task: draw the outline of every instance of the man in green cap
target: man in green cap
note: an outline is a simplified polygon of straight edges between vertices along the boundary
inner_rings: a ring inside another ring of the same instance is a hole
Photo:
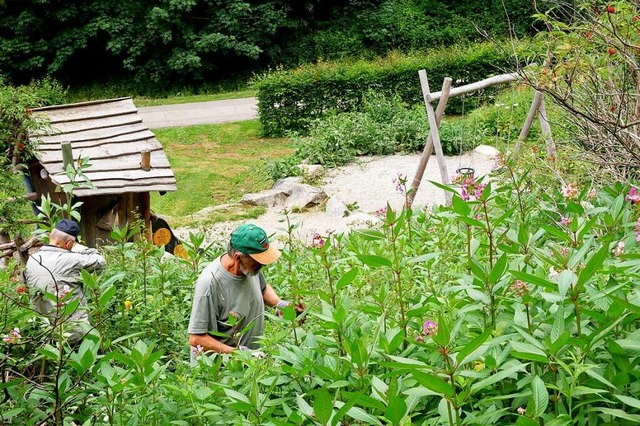
[[[262,266],[275,262],[280,257],[280,251],[270,243],[268,237],[263,229],[252,224],[245,224],[240,226],[232,233],[227,251],[205,268],[199,277],[195,286],[192,309],[188,329],[192,361],[202,352],[230,353],[237,349],[244,350],[255,350],[259,348],[258,338],[264,333],[264,305],[282,309],[291,303],[281,299],[266,281],[261,271]],[[304,307],[296,306],[296,311],[301,312]]]

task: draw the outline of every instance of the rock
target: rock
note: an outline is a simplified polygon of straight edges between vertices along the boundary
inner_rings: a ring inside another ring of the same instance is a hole
[[[324,173],[324,168],[320,165],[300,164],[296,166],[301,172],[302,176],[307,177],[312,179],[321,177]]]
[[[326,193],[322,190],[313,186],[301,183],[298,178],[286,178],[278,181],[274,184],[272,191],[280,191],[288,195],[284,204],[287,208],[296,209],[301,209],[315,206],[320,204],[327,199]]]
[[[494,158],[498,156],[499,155],[499,151],[495,148],[491,146],[485,145],[478,145],[474,150],[475,153],[486,156],[490,158]]]
[[[325,211],[329,214],[336,217],[344,217],[349,215],[349,210],[345,203],[338,198],[334,196],[329,198],[326,205]]]
[[[272,207],[284,205],[287,199],[288,193],[282,190],[276,189],[261,191],[260,193],[246,194],[243,196],[240,202],[244,204],[253,205],[259,205],[268,207]]]

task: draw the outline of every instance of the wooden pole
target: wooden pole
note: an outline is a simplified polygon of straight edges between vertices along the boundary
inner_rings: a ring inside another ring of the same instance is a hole
[[[547,117],[546,111],[545,102],[542,96],[538,110],[538,117],[541,129],[541,131],[546,143],[547,153],[548,157],[555,161],[557,158],[557,153],[550,126]]]
[[[73,164],[73,157],[71,143],[67,141],[61,143],[62,154],[63,158],[63,167],[66,173],[67,166],[70,164]]]
[[[449,184],[449,178],[446,163],[441,145],[437,121],[435,112],[430,100],[430,92],[427,75],[425,70],[419,70],[419,76],[429,122],[430,130],[430,135],[432,139],[436,154],[440,170],[442,182],[444,185]],[[447,191],[445,191],[445,201],[446,205],[451,205],[451,194]]]
[[[144,229],[145,237],[148,242],[152,241],[151,211],[150,206],[150,192],[144,192],[140,194],[140,204],[141,214],[144,220]]]
[[[407,195],[406,207],[410,208],[412,205],[419,187],[434,147],[432,134],[430,132],[424,150],[410,189]],[[443,82],[441,93],[443,93],[438,103],[436,110],[436,122],[439,127],[449,96],[452,80],[450,77],[446,77]]]
[[[513,159],[517,158],[521,150],[522,146],[528,135],[530,131],[533,121],[534,120],[542,102],[543,98],[542,92],[536,91],[530,109],[526,118],[511,156]]]
[[[492,77],[476,82],[467,85],[456,87],[450,90],[449,97],[453,97],[475,92],[477,91],[494,85],[517,81],[520,76],[516,73],[510,73],[508,74],[504,74]],[[444,92],[434,92],[425,96],[425,101],[432,102],[441,98]]]
[[[141,169],[144,171],[150,171],[151,169],[150,161],[151,153],[149,150],[143,150],[141,153]]]

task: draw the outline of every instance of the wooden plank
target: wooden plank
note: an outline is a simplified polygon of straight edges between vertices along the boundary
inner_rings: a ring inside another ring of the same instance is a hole
[[[139,170],[120,171],[96,172],[87,171],[85,175],[89,180],[97,185],[100,181],[117,179],[122,180],[127,180],[131,181],[136,180],[160,177],[174,177],[173,171],[169,168],[162,169],[154,169],[149,171]],[[63,174],[61,175],[50,175],[52,181],[59,185],[69,184],[70,178]],[[78,178],[75,182],[84,182],[85,179]]]
[[[100,140],[150,130],[141,122],[136,123],[109,127],[104,127],[71,133],[59,133],[46,135],[42,135],[39,139],[41,149],[45,145],[52,144],[59,145],[62,141],[67,141],[75,143],[79,142]]]
[[[60,122],[84,120],[121,115],[133,112],[137,112],[137,109],[130,98],[125,98],[119,100],[93,103],[70,105],[54,108],[44,108],[39,110],[35,110],[36,115],[43,115],[48,118],[52,125]]]
[[[176,185],[158,184],[160,185],[146,185],[139,187],[133,186],[118,188],[90,189],[78,189],[74,191],[74,195],[81,197],[101,195],[116,195],[121,194],[124,192],[147,192],[176,191]]]
[[[72,141],[72,148],[75,150],[97,147],[103,145],[111,144],[132,143],[147,139],[155,139],[155,134],[148,130],[144,130],[112,137],[101,139],[85,141]],[[58,144],[53,143],[51,144],[43,144],[38,147],[38,150],[42,152],[47,151],[54,151],[60,149]]]
[[[93,147],[77,151],[75,156],[87,157],[91,160],[112,158],[130,154],[135,154],[139,155],[140,151],[145,150],[155,151],[163,149],[158,141],[154,139],[147,139],[136,143],[120,144],[114,144],[106,146]],[[44,164],[52,162],[62,162],[62,156],[61,151],[41,151],[41,162]]]
[[[85,171],[92,172],[99,172],[119,170],[140,170],[140,154],[135,154],[125,155],[113,158],[95,160],[90,157],[90,167]],[[169,161],[162,149],[151,152],[151,168],[165,168],[170,167]],[[62,162],[54,162],[44,163],[49,174],[57,174],[63,172]]]
[[[31,134],[29,138],[36,139],[42,136],[51,135],[61,133],[65,133],[69,134],[84,131],[90,129],[96,129],[121,126],[142,122],[142,118],[135,112],[107,117],[67,122],[60,122],[49,128],[41,129],[36,133]]]
[[[521,150],[524,142],[528,136],[533,122],[536,116],[543,98],[543,94],[539,91],[535,91],[534,98],[530,107],[529,111],[515,145],[511,157],[512,159],[516,159],[518,157]]]

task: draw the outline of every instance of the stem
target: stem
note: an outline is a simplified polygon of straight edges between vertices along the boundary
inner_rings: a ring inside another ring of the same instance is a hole
[[[405,340],[403,346],[406,350],[407,344],[407,339],[408,335],[406,315],[405,311],[404,300],[403,287],[401,279],[401,273],[397,251],[396,238],[392,231],[391,245],[392,243],[392,250],[394,261],[394,267],[393,274],[395,283],[397,288],[399,308],[400,308],[402,326]]]
[[[578,337],[581,337],[581,315],[580,306],[578,302],[578,297],[574,297],[573,300],[574,307],[576,320],[577,331]]]

